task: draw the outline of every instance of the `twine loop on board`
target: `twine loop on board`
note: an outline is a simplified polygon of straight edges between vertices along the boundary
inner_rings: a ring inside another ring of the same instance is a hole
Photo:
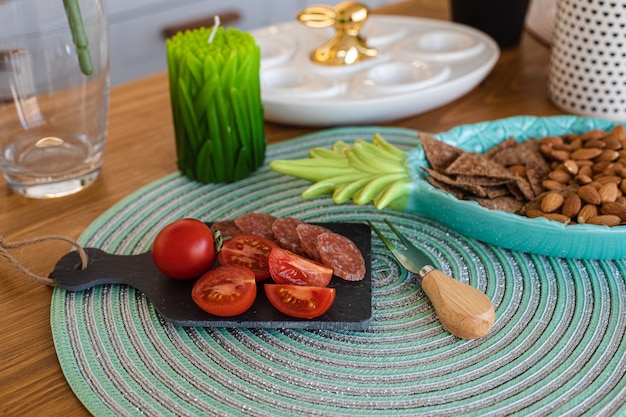
[[[56,285],[54,279],[36,274],[31,271],[26,267],[22,263],[9,253],[9,250],[20,248],[51,240],[59,240],[70,244],[76,248],[81,260],[81,265],[82,269],[86,269],[88,262],[88,257],[83,247],[74,239],[60,235],[48,235],[17,242],[6,242],[1,235],[0,238],[0,255],[9,261],[9,263],[26,275],[34,279],[47,285],[54,286]]]

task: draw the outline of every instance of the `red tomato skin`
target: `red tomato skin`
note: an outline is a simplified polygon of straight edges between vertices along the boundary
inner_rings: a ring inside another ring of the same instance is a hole
[[[278,247],[271,250],[268,262],[270,275],[275,283],[282,284],[307,285],[317,287],[327,287],[331,280],[333,275],[333,270],[321,264],[308,259],[287,250]]]
[[[267,279],[270,275],[268,265],[269,254],[273,248],[278,247],[278,245],[272,241],[259,236],[247,234],[241,234],[233,237],[224,242],[223,246],[217,256],[218,261],[220,265],[238,265],[246,267],[254,271],[257,282]]]
[[[257,287],[254,273],[249,269],[241,266],[233,265],[219,266],[207,272],[197,280],[192,289],[192,298],[197,305],[203,310],[210,314],[221,317],[230,317],[242,314],[252,306],[256,298],[257,292]]]
[[[303,286],[287,284],[264,284],[265,293],[268,299],[273,306],[282,313],[295,318],[312,319],[320,316],[328,311],[334,302],[336,294],[336,288],[321,287]]]
[[[157,235],[153,243],[151,252],[154,263],[161,272],[172,279],[185,280],[199,277],[211,268],[215,262],[216,257],[213,234],[208,226],[199,220],[189,218],[185,218],[173,222],[163,228]]]

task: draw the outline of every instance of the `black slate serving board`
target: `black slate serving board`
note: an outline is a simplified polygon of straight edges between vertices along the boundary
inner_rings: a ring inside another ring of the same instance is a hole
[[[192,300],[190,292],[196,280],[179,281],[168,278],[157,269],[153,262],[149,251],[138,255],[114,255],[95,248],[85,248],[90,260],[88,267],[80,270],[80,259],[77,252],[71,252],[61,258],[50,275],[55,281],[58,287],[71,291],[83,291],[98,285],[117,284],[129,285],[144,293],[164,320],[175,325],[194,327],[286,328],[352,330],[365,330],[372,321],[371,258],[371,231],[370,226],[362,223],[316,223],[351,239],[360,250],[365,260],[366,274],[362,281],[349,282],[334,275],[329,286],[336,288],[336,298],[332,307],[323,315],[314,319],[296,319],[283,314],[271,305],[264,292],[263,283],[259,283],[256,300],[252,307],[243,314],[228,318],[217,317],[203,311]],[[271,278],[263,282],[272,282]]]

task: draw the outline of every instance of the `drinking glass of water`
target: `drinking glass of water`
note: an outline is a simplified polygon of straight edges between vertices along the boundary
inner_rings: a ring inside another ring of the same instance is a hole
[[[13,191],[31,198],[50,198],[74,193],[93,183],[98,177],[102,164],[107,125],[108,97],[109,90],[107,26],[103,0],[0,0],[0,166],[7,184]]]

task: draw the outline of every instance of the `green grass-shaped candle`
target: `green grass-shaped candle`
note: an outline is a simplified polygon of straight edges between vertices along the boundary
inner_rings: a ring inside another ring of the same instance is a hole
[[[214,28],[201,28],[176,34],[166,42],[169,76],[169,83],[179,170],[188,178],[205,183],[232,182],[246,177],[264,163],[266,145],[264,131],[264,120],[260,89],[260,49],[251,35],[233,28],[222,28],[217,20]]]

